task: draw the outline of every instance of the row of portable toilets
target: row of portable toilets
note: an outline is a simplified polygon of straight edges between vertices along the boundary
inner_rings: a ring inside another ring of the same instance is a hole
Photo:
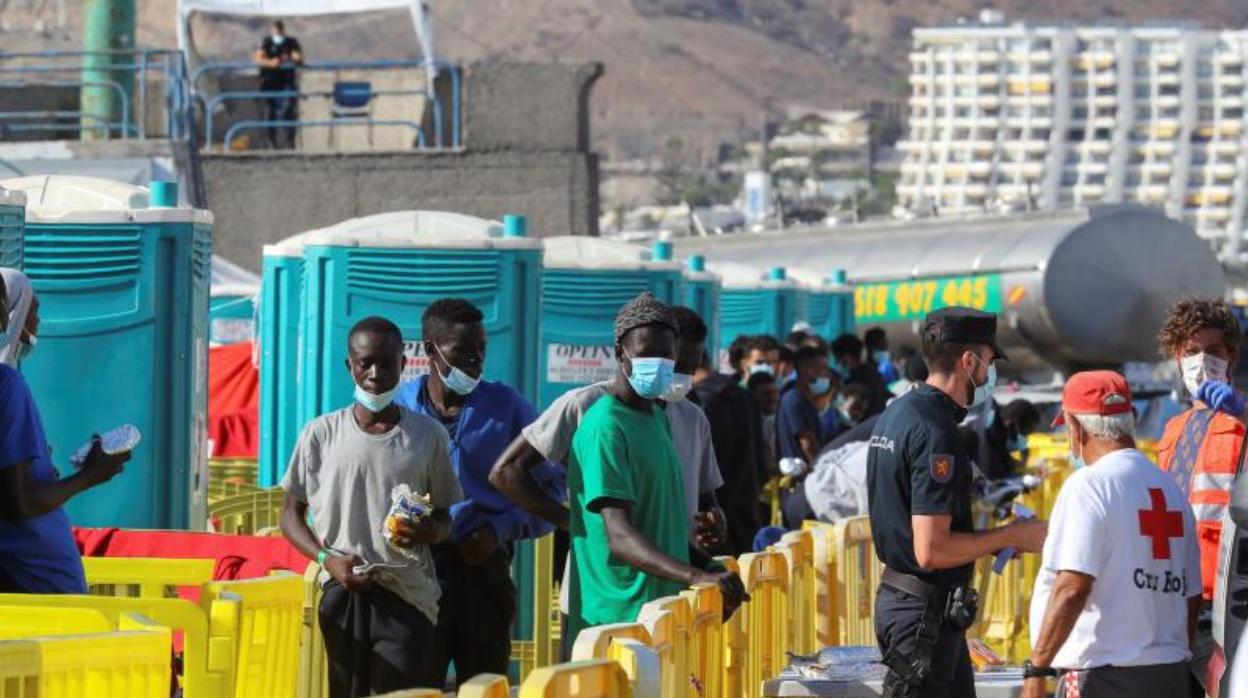
[[[763,274],[748,267],[709,267],[699,255],[679,263],[665,241],[649,248],[590,237],[530,238],[522,216],[507,216],[499,222],[446,212],[400,211],[353,219],[265,246],[258,308],[247,297],[213,297],[212,310],[226,320],[256,314],[261,386],[260,484],[278,484],[303,422],[350,402],[353,386],[342,362],[350,326],[369,314],[394,320],[405,336],[405,374],[411,378],[429,370],[419,341],[421,313],[436,298],[465,297],[483,310],[488,338],[487,378],[511,384],[541,407],[570,388],[610,377],[614,371],[613,324],[617,309],[641,291],[694,308],[708,321],[710,346],[724,348],[737,334],[785,334],[801,319],[829,338],[853,328],[852,296],[841,271],[794,280],[778,267]],[[21,368],[41,408],[56,462],[61,462],[94,432],[133,422],[145,438],[125,472],[109,485],[71,500],[70,513],[75,524],[145,528],[183,528],[204,520],[206,393],[212,215],[207,211],[178,207],[176,184],[155,182],[151,190],[109,180],[63,176],[39,176],[0,181],[0,265],[24,268],[41,299],[40,347]]]

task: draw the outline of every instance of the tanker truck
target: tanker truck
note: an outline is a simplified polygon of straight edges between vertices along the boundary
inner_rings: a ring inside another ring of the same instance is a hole
[[[854,318],[859,331],[876,325],[886,329],[892,347],[919,347],[918,333],[924,316],[933,309],[952,304],[972,307],[999,314],[998,340],[1011,359],[1000,366],[1004,376],[1050,382],[1054,371],[1066,374],[1081,369],[1158,361],[1156,337],[1170,304],[1185,296],[1225,296],[1225,274],[1209,245],[1187,226],[1154,209],[1127,205],[1003,217],[921,220],[681,240],[676,245],[681,254],[700,253],[712,261],[745,263],[762,270],[775,266],[821,270],[825,275],[842,268],[854,289]]]

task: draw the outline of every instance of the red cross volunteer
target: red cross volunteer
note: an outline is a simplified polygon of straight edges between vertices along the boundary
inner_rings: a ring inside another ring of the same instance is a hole
[[[1173,481],[1135,448],[1131,394],[1123,376],[1111,371],[1094,371],[1072,375],[1064,389],[1061,412],[1054,425],[1066,423],[1074,472],[1064,483],[1053,510],[1030,611],[1032,657],[1025,667],[1025,697],[1043,695],[1043,677],[1059,676],[1057,697],[1144,696],[1188,697],[1193,686],[1185,664],[1191,658],[1190,641],[1201,593],[1200,556],[1193,513]]]

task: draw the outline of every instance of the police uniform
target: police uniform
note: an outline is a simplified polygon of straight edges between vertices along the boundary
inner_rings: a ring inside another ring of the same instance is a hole
[[[952,532],[973,532],[971,505],[972,466],[959,437],[958,427],[967,411],[941,390],[922,383],[889,405],[877,422],[868,445],[868,499],[875,551],[886,568],[877,596],[875,618],[878,644],[890,671],[885,686],[885,696],[962,697],[975,695],[972,669],[965,641],[965,627],[973,619],[975,602],[971,586],[974,564],[934,571],[922,569],[915,559],[911,515],[950,515]],[[1002,358],[995,344],[996,319],[994,315],[957,307],[934,311],[924,322],[924,337],[933,333],[943,341],[988,345]]]

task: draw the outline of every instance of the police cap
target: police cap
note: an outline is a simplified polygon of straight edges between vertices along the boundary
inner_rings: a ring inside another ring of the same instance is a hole
[[[991,347],[997,360],[1009,360],[996,341],[997,317],[993,314],[961,306],[949,306],[932,311],[926,316],[922,330],[922,337],[931,336],[942,343],[983,344]]]

